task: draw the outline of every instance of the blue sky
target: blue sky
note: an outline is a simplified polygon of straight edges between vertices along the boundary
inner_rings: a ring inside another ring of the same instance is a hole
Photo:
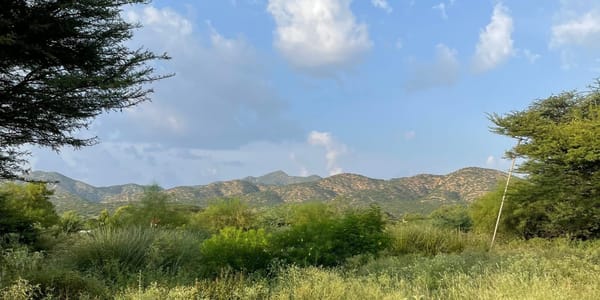
[[[152,100],[121,113],[109,113],[95,120],[84,136],[99,136],[101,143],[93,147],[76,150],[66,148],[57,153],[44,149],[32,148],[31,167],[36,170],[55,171],[100,186],[132,182],[144,184],[155,182],[166,187],[203,184],[281,170],[293,175],[317,174],[327,176],[343,172],[357,173],[376,178],[393,178],[425,173],[444,174],[470,165],[506,170],[510,164],[501,158],[515,141],[489,133],[488,113],[504,113],[525,108],[534,100],[567,90],[585,90],[600,74],[600,2],[591,0],[499,1],[435,0],[285,0],[155,1],[149,5],[125,7],[123,17],[143,25],[128,45],[168,53],[173,59],[153,64],[159,73],[176,73],[175,77],[155,83]]]

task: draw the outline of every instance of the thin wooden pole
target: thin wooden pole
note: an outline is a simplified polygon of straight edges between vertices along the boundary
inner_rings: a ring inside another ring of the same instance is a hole
[[[509,170],[508,176],[503,194],[495,225],[494,231],[489,250],[491,251],[494,244],[497,233],[502,212],[505,201],[506,196],[509,184],[514,168],[516,160],[516,155],[514,155],[512,161],[511,166]],[[522,139],[519,139],[517,144],[517,148],[520,144]]]

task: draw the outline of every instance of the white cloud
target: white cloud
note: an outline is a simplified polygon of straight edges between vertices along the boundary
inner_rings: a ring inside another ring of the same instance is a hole
[[[600,10],[596,9],[570,18],[556,25],[552,26],[552,35],[550,43],[550,47],[554,48],[574,46],[579,46],[590,49],[600,49]]]
[[[498,3],[494,8],[490,23],[481,31],[473,60],[473,69],[477,72],[484,72],[493,69],[510,58],[514,53],[512,34],[513,30],[513,21],[508,9],[502,3]]]
[[[144,24],[144,26],[151,26],[159,34],[165,35],[163,37],[170,37],[175,38],[188,35],[192,33],[192,23],[188,20],[169,8],[159,9],[152,6],[146,6],[142,9],[138,10],[130,9],[125,12],[125,17],[128,21],[135,22],[139,22]]]
[[[308,144],[315,146],[321,146],[326,149],[326,153],[327,169],[330,175],[334,175],[342,173],[343,169],[338,165],[338,157],[346,152],[346,146],[334,140],[330,132],[325,132],[311,131],[308,137]]]
[[[264,60],[242,36],[231,38],[221,34],[206,20],[206,31],[195,32],[190,20],[169,8],[158,8],[147,6],[134,6],[123,13],[128,20],[141,23],[143,27],[137,31],[131,43],[133,48],[143,45],[158,53],[167,52],[173,59],[159,63],[154,67],[161,72],[167,73],[174,72],[176,76],[155,83],[151,103],[144,103],[128,110],[123,114],[109,115],[104,131],[112,132],[117,128],[122,129],[118,140],[145,143],[161,143],[170,147],[193,147],[219,149],[235,149],[245,144],[257,141],[280,141],[290,139],[303,140],[303,132],[295,127],[295,123],[283,117],[286,105],[271,85],[268,73],[264,66]]]
[[[523,54],[528,61],[532,64],[536,62],[541,56],[540,54],[534,53],[532,52],[528,49],[524,49],[523,52]]]
[[[274,18],[277,25],[274,32],[275,38],[274,45],[293,66],[313,74],[322,75],[327,75],[354,64],[359,60],[362,54],[371,48],[372,44],[369,38],[366,23],[357,23],[350,7],[350,0],[269,0],[267,9]]]
[[[449,86],[454,84],[458,81],[460,70],[460,64],[457,58],[457,51],[448,47],[443,44],[437,44],[435,50],[436,48],[435,60],[431,63],[427,63],[413,64],[410,77],[404,85],[408,91],[413,91],[427,89],[440,86]]]
[[[491,155],[487,157],[486,162],[486,166],[490,167],[494,167],[495,166],[497,162],[496,158],[492,155]]]
[[[562,69],[567,70],[575,68],[586,68],[592,72],[597,73],[592,62],[598,58],[598,50],[600,50],[600,3],[596,0],[561,0],[559,9],[554,16],[554,21],[551,30],[551,37],[548,45],[550,49],[558,52],[561,66]]]
[[[388,13],[390,13],[394,10],[392,8],[386,0],[371,0],[372,5],[375,7],[382,9]]]
[[[448,19],[448,16],[446,12],[446,8],[445,3],[442,2],[438,4],[433,6],[432,9],[436,9],[440,11],[442,19]]]

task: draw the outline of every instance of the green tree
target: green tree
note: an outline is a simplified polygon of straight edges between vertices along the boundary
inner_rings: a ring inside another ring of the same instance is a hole
[[[128,226],[133,225],[145,227],[177,227],[183,225],[187,222],[187,217],[184,212],[176,209],[171,202],[170,196],[162,191],[161,187],[155,184],[146,188],[141,198],[139,203],[119,207],[112,217],[109,217],[108,214],[104,214],[103,219],[108,220],[109,225],[118,226]]]
[[[541,236],[545,237],[568,236],[579,238],[587,238],[600,237],[600,106],[600,81],[587,92],[567,92],[534,102],[528,109],[503,115],[494,114],[489,117],[495,125],[492,132],[518,139],[522,142],[507,154],[522,159],[518,171],[526,175],[527,182],[516,185],[508,200],[513,202],[515,215],[518,221],[515,225],[515,229],[526,237]]]
[[[0,86],[0,178],[16,178],[25,170],[22,166],[26,152],[21,151],[19,147],[25,144],[34,144],[58,150],[63,146],[81,147],[96,144],[96,138],[83,138],[75,134],[81,129],[87,128],[93,119],[103,112],[123,109],[147,100],[152,90],[145,84],[167,77],[154,75],[154,69],[146,63],[155,60],[168,58],[165,54],[158,55],[143,49],[131,49],[125,44],[132,36],[132,31],[138,26],[122,20],[122,5],[149,2],[144,0],[91,0],[73,1],[39,0],[33,1],[0,1]]]
[[[6,183],[0,187],[0,236],[4,239],[11,235],[15,235],[18,241],[28,243],[32,243],[36,241],[39,228],[47,228],[57,223],[59,218],[55,212],[53,204],[49,201],[52,191],[48,190],[45,184],[37,183],[18,184],[14,183]]]
[[[454,229],[458,229],[462,231],[469,231],[472,226],[472,220],[469,214],[468,208],[463,205],[445,205],[433,211],[429,216],[433,224],[437,226],[447,228]]]
[[[192,221],[193,225],[213,232],[217,232],[226,227],[233,227],[243,229],[250,229],[256,223],[256,216],[247,203],[235,198],[231,198],[227,199],[220,199],[211,204],[203,211],[199,212],[192,217]]]

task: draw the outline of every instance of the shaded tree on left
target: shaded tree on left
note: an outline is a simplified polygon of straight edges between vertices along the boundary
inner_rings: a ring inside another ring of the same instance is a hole
[[[8,242],[19,242],[28,244],[35,243],[39,233],[39,229],[48,228],[58,223],[59,219],[49,198],[52,194],[51,190],[47,189],[46,185],[41,183],[28,183],[24,184],[10,183],[5,183],[0,188],[0,244]]]
[[[156,54],[143,48],[131,49],[124,43],[132,38],[134,29],[140,25],[129,23],[122,18],[122,10],[126,5],[150,2],[143,0],[8,0],[0,3],[0,178],[20,178],[27,169],[24,165],[28,153],[21,147],[28,144],[51,148],[56,151],[67,145],[76,148],[97,144],[97,137],[79,137],[76,132],[88,128],[94,118],[105,112],[122,110],[148,100],[152,90],[147,84],[172,75],[157,75],[149,63],[156,60],[168,59],[167,54]]]

